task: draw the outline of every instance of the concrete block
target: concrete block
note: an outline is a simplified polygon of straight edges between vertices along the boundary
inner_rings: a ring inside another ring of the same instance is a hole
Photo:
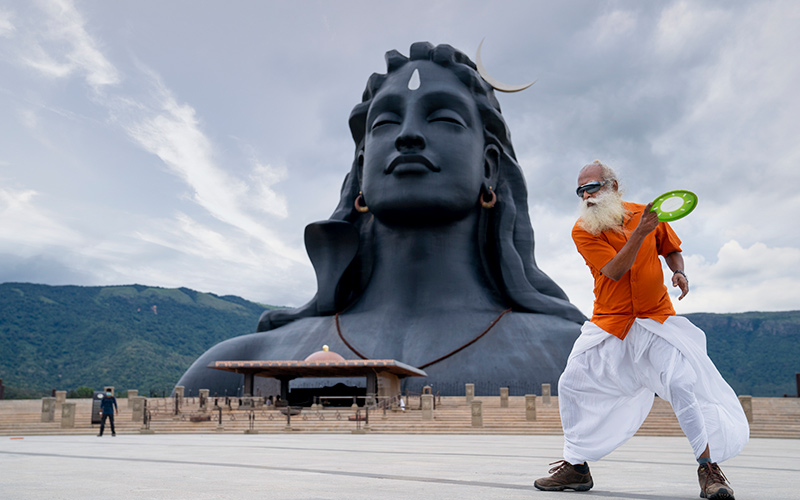
[[[424,420],[433,420],[433,394],[421,394],[422,418]]]
[[[500,388],[500,407],[503,408],[508,408],[509,404],[509,388],[507,387],[504,387]]]
[[[75,424],[75,413],[76,403],[72,402],[64,402],[61,407],[62,408],[61,421],[61,428],[74,428]]]
[[[132,406],[132,399],[136,397],[138,397],[138,390],[133,389],[129,389],[127,395],[127,404],[129,408]]]
[[[537,417],[536,412],[536,395],[525,395],[525,401],[526,421],[536,421]]]
[[[746,395],[741,395],[743,396],[738,396],[738,398],[746,416],[748,423],[753,423],[752,396]]]
[[[545,384],[543,382],[542,387],[542,399],[543,404],[548,405],[552,404],[551,403],[551,386],[549,383]]]
[[[42,401],[41,422],[54,422],[55,418],[56,398],[52,397],[43,397]]]
[[[209,410],[209,403],[210,389],[199,389],[199,404],[200,410],[205,412]]]
[[[471,401],[471,407],[472,427],[483,427],[482,408],[482,401],[476,400]]]
[[[466,384],[465,383],[466,402],[469,403],[473,401],[475,394],[474,388],[474,384],[470,383]]]
[[[143,422],[145,402],[146,398],[138,396],[129,399],[132,409],[132,422]]]
[[[183,404],[184,394],[185,390],[184,386],[176,386],[174,390],[174,394],[178,397],[179,404],[182,408]]]

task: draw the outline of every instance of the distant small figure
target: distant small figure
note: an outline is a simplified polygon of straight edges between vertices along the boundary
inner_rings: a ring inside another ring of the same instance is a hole
[[[106,419],[110,420],[111,431],[113,437],[116,435],[115,430],[114,419],[115,409],[118,415],[118,407],[117,402],[111,391],[107,391],[103,397],[100,404],[102,417],[100,431],[97,437],[102,437],[104,431]]]
[[[272,397],[271,395],[267,397],[265,404],[267,406],[273,406],[274,404],[273,399],[273,395]]]
[[[400,396],[399,400],[399,404],[401,411],[405,412],[405,405],[404,400],[402,396]]]

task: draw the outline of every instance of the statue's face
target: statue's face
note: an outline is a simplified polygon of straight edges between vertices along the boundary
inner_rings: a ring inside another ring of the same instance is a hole
[[[430,61],[415,61],[407,64],[387,78],[368,110],[362,177],[362,189],[365,201],[376,218],[388,224],[412,225],[449,222],[463,218],[477,207],[481,184],[490,174],[485,167],[483,124],[471,92],[448,70]],[[416,69],[419,78],[411,79]]]

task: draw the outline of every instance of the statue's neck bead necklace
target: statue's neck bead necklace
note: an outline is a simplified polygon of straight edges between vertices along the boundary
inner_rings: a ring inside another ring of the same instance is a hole
[[[511,308],[508,308],[500,313],[483,332],[471,340],[447,354],[427,363],[421,365],[416,368],[423,369],[436,363],[448,358],[464,349],[477,341],[489,332],[506,313],[511,312]],[[337,332],[340,338],[348,348],[360,358],[366,360],[370,358],[362,354],[349,342],[345,338],[342,331],[339,319],[340,313],[336,313],[334,317]]]

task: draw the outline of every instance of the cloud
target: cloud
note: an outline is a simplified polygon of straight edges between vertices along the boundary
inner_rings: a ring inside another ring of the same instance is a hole
[[[708,51],[708,47],[716,44],[708,44],[708,38],[718,32],[723,30],[723,26],[728,23],[730,13],[721,9],[707,8],[703,5],[683,1],[679,1],[666,6],[659,16],[654,35],[655,49],[660,57],[681,58],[694,57]]]
[[[530,92],[499,96],[528,183],[538,262],[588,315],[592,306],[592,278],[568,235],[574,221],[574,180],[580,166],[598,157],[621,172],[631,201],[646,201],[668,189],[689,188],[700,196],[698,210],[675,226],[682,238],[693,291],[679,306],[723,312],[758,303],[744,289],[735,304],[719,264],[722,249],[735,240],[747,253],[759,242],[771,251],[800,247],[798,236],[780,216],[800,211],[800,199],[793,190],[800,180],[800,122],[794,116],[800,107],[800,62],[790,49],[800,43],[800,10],[792,1],[738,2],[617,2],[552,3],[510,2],[501,9],[474,2],[471,11],[413,2],[421,22],[411,28],[391,25],[396,8],[380,6],[366,13],[356,6],[318,9],[311,13],[299,4],[261,3],[185,9],[173,3],[93,3],[41,0],[0,6],[0,114],[14,118],[1,123],[3,186],[16,203],[28,203],[33,243],[25,244],[18,230],[0,232],[0,249],[30,259],[37,255],[87,272],[94,285],[136,281],[242,295],[259,300],[297,304],[314,295],[313,273],[301,245],[304,224],[329,216],[353,155],[346,119],[372,71],[384,72],[383,52],[394,48],[406,53],[411,42],[439,33],[432,43],[449,43],[471,54],[477,44],[475,29],[487,29],[486,61],[503,80],[539,79]],[[761,297],[768,297],[786,278],[746,274]],[[47,235],[75,242],[63,247]]]
[[[729,312],[792,310],[800,309],[800,298],[796,292],[800,287],[800,248],[771,248],[762,243],[756,243],[748,247],[743,247],[734,239],[721,246],[715,262],[708,262],[702,256],[690,255],[685,258],[691,286],[690,294],[679,303],[675,301],[679,312],[695,312],[706,311]]]
[[[38,192],[31,190],[14,190],[7,188],[0,188],[0,251],[12,252],[20,254],[29,254],[33,248],[44,246],[68,247],[81,244],[85,241],[78,233],[64,226],[54,215],[39,207],[34,202]]]
[[[0,37],[5,37],[10,38],[14,36],[16,31],[16,27],[13,23],[13,18],[14,16],[12,12],[4,9],[0,9]]]
[[[793,194],[793,182],[800,181],[800,173],[793,167],[800,158],[800,143],[793,139],[800,135],[800,126],[795,116],[800,104],[800,97],[795,90],[800,82],[800,62],[795,58],[785,58],[785,48],[800,43],[800,33],[796,29],[800,16],[800,8],[786,9],[782,2],[752,3],[748,9],[722,23],[717,22],[717,29],[705,28],[705,35],[714,35],[720,41],[715,44],[703,43],[698,46],[713,47],[705,64],[694,67],[691,81],[696,90],[686,96],[691,101],[686,111],[668,130],[653,139],[653,150],[669,164],[669,170],[687,173],[688,181],[699,184],[709,182],[708,169],[718,169],[730,178],[740,177],[741,182],[730,182],[726,190],[709,190],[708,194],[720,199],[756,190],[762,195]],[[706,22],[697,23],[684,31],[690,41],[692,33],[702,32]]]
[[[632,11],[619,10],[615,10],[600,16],[592,23],[592,27],[588,31],[596,43],[602,45],[611,45],[617,43],[624,42],[627,38],[628,34],[636,28],[637,24],[637,16]]]
[[[239,140],[240,147],[248,152],[246,160],[232,160],[222,155],[204,131],[202,122],[193,106],[179,101],[156,73],[142,64],[133,64],[128,88],[106,88],[122,81],[118,71],[102,52],[102,45],[87,32],[84,19],[72,2],[58,0],[41,3],[46,20],[31,23],[26,32],[27,43],[20,56],[25,64],[48,78],[66,79],[80,75],[86,84],[94,91],[92,103],[107,111],[110,124],[120,128],[143,150],[158,157],[169,170],[189,188],[188,198],[213,218],[192,217],[178,210],[172,219],[152,220],[127,232],[104,233],[70,260],[71,265],[81,268],[89,260],[95,261],[88,268],[95,281],[139,281],[148,277],[176,286],[190,281],[197,285],[200,276],[220,284],[241,274],[242,278],[261,275],[268,280],[290,284],[299,278],[298,290],[309,290],[313,285],[313,275],[303,249],[287,246],[267,222],[288,218],[286,197],[275,189],[275,185],[288,177],[287,169],[258,160],[255,150]],[[3,220],[14,220],[0,228],[2,243],[19,243],[19,235],[24,234],[31,251],[46,254],[55,241],[68,241],[79,245],[80,234],[52,221],[30,204],[36,193],[2,191]],[[40,119],[33,110],[21,110],[19,119],[43,142],[48,138],[39,131]],[[290,293],[277,303],[299,302],[298,297]],[[135,268],[143,272],[141,279],[131,272]],[[231,160],[244,165],[236,165],[220,166]],[[235,292],[229,283],[220,289]],[[146,264],[134,263],[145,258]],[[26,217],[16,217],[23,210]]]
[[[135,112],[146,115],[143,118],[122,124],[126,131],[142,148],[158,157],[192,189],[191,198],[216,219],[232,226],[262,244],[279,258],[300,263],[303,253],[284,244],[276,233],[255,219],[247,208],[256,207],[262,213],[276,217],[285,217],[288,213],[285,199],[275,193],[271,186],[285,177],[285,171],[268,165],[256,164],[250,176],[250,183],[230,175],[216,164],[213,144],[203,132],[195,110],[187,104],[180,104],[158,79],[154,78],[157,90],[154,96],[157,102],[158,110],[149,109],[144,103],[136,103]]]
[[[0,269],[0,282],[20,282],[43,283],[55,285],[70,285],[85,283],[92,278],[89,274],[76,269],[73,265],[61,257],[48,255],[37,255],[25,257],[11,253],[0,252],[0,261],[2,265]]]
[[[565,291],[571,302],[575,305],[587,316],[591,316],[594,298],[593,293],[593,280],[590,272],[583,259],[578,252],[571,238],[571,230],[577,218],[577,211],[559,211],[557,207],[531,201],[529,211],[536,241],[535,256],[538,266],[546,273]],[[577,207],[577,198],[575,198],[575,207]]]
[[[676,300],[680,292],[671,286],[671,272],[663,262],[665,281],[677,312],[683,314],[694,312],[730,312],[795,310],[800,309],[800,296],[793,291],[800,290],[800,249],[791,247],[770,247],[758,241],[744,248],[737,240],[729,240],[720,247],[714,260],[708,260],[699,254],[683,252],[687,273],[690,279],[690,294],[681,301]],[[591,316],[594,298],[591,273],[571,240],[571,229],[577,217],[576,213],[561,213],[546,205],[532,203],[530,212],[536,240],[536,257],[538,265],[562,287],[572,301],[586,316]]]
[[[100,90],[102,87],[119,83],[120,76],[117,70],[104,56],[92,36],[86,32],[84,19],[70,0],[50,0],[41,4],[43,10],[49,17],[41,30],[29,32],[30,38],[19,56],[23,63],[52,78],[65,78],[76,72],[83,74],[86,82],[95,90]]]

